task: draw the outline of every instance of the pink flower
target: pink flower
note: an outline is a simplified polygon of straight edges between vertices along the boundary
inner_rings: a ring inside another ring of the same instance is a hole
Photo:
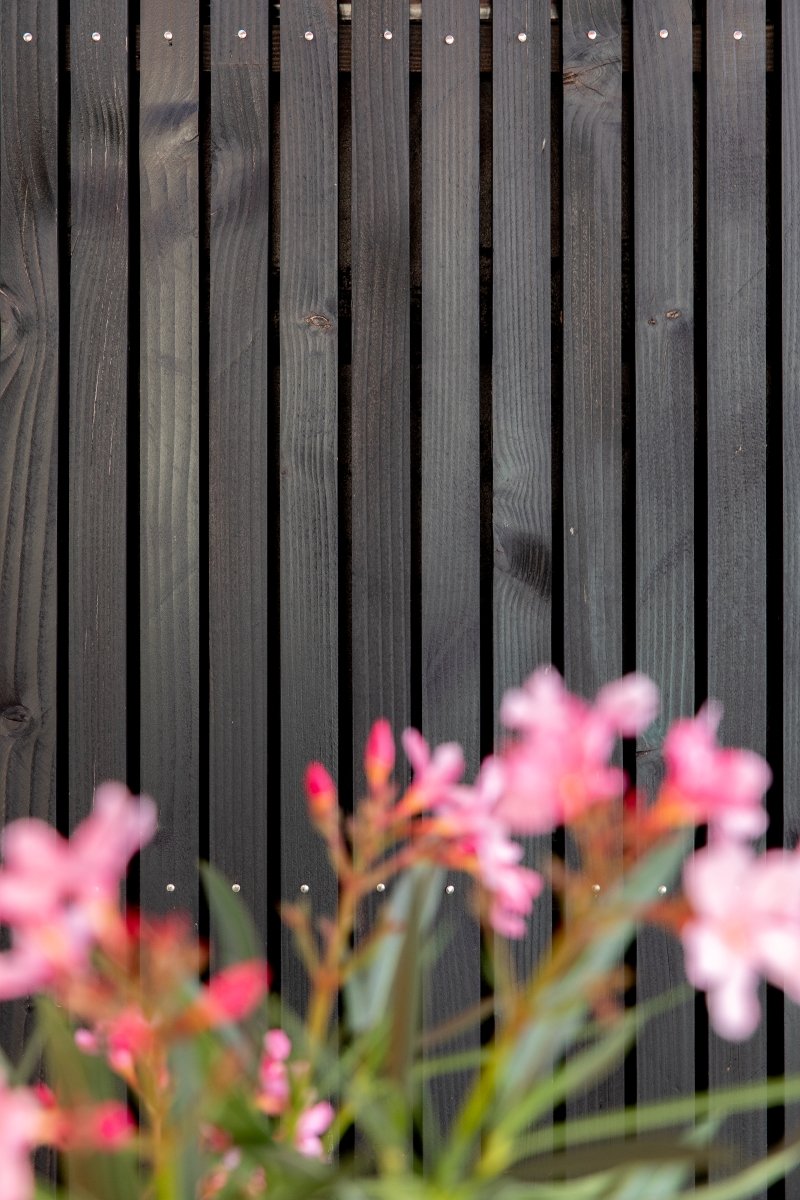
[[[678,721],[671,727],[664,741],[663,755],[666,766],[666,778],[651,815],[655,823],[665,825],[709,823],[729,837],[742,838],[758,837],[766,828],[768,819],[761,802],[772,778],[768,765],[759,755],[745,750],[720,748],[715,738],[721,715],[721,707],[709,703],[695,718]]]
[[[290,1086],[287,1063],[291,1050],[291,1041],[282,1029],[272,1029],[264,1037],[265,1052],[260,1063],[260,1082],[261,1090],[256,1099],[257,1106],[268,1115],[279,1115],[286,1111],[290,1100]]]
[[[414,772],[411,786],[398,807],[402,813],[418,812],[435,804],[437,800],[446,794],[451,785],[461,780],[465,769],[464,755],[461,747],[456,743],[447,743],[437,746],[432,754],[424,737],[416,729],[407,729],[402,736],[403,747]]]
[[[32,1090],[24,1088],[12,1089],[7,1087],[4,1078],[0,1074],[0,1177],[3,1200],[32,1200],[34,1193],[34,1174],[30,1157],[33,1150],[43,1139],[43,1125],[44,1111]]]
[[[242,1020],[254,1010],[268,990],[270,979],[269,967],[261,959],[232,964],[212,977],[186,1015],[186,1020],[192,1029],[215,1027],[222,1024]]]
[[[334,1110],[329,1102],[319,1102],[304,1110],[298,1118],[295,1129],[294,1144],[297,1150],[306,1157],[323,1158],[324,1149],[319,1136],[325,1133],[331,1124],[335,1115]]]
[[[608,764],[618,737],[640,733],[650,722],[658,709],[658,693],[653,684],[641,675],[629,675],[602,688],[593,706],[567,691],[559,674],[553,669],[540,669],[531,676],[522,688],[507,691],[500,708],[504,724],[521,735],[502,752],[507,781],[497,811],[513,832],[530,834],[551,832],[557,826],[574,820],[593,805],[609,801],[623,792],[626,778],[620,769]]]
[[[91,947],[116,918],[118,889],[132,855],[153,836],[156,826],[155,804],[147,798],[134,799],[122,784],[105,784],[96,790],[94,811],[78,828],[69,842],[40,820],[13,821],[2,833],[3,866],[0,870],[0,921],[12,927],[12,949],[0,957],[0,999],[9,999],[52,986],[59,978],[78,973],[85,967]]]
[[[365,746],[364,769],[370,790],[375,791],[385,787],[394,769],[395,757],[395,744],[389,722],[381,718],[373,724]]]
[[[785,991],[796,1002],[800,1002],[800,853],[775,850],[756,856],[750,847],[729,841],[716,841],[690,858],[684,867],[684,890],[693,914],[681,931],[688,980],[699,989],[706,991],[711,1024],[720,1035],[731,1040],[742,1040],[753,1034],[761,1015],[756,989],[761,976]]]
[[[318,762],[312,762],[307,768],[305,774],[305,785],[310,814],[317,823],[326,823],[337,809],[337,794],[336,787],[326,768]]]

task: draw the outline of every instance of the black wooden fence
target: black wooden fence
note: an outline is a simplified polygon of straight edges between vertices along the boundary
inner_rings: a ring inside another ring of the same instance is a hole
[[[273,902],[307,884],[315,911],[335,904],[334,886],[306,823],[299,778],[307,759],[322,758],[348,789],[358,785],[360,745],[374,715],[464,742],[472,767],[493,740],[496,699],[540,661],[554,661],[583,693],[636,666],[664,688],[664,723],[710,693],[725,701],[724,739],[769,753],[776,773],[769,840],[793,844],[800,829],[800,362],[800,4],[786,0],[563,0],[554,16],[546,0],[440,0],[409,1],[260,0],[0,0],[0,815],[55,819],[65,830],[86,813],[96,781],[116,776],[158,798],[162,831],[140,865],[139,896],[147,907],[199,909],[196,857],[210,856],[254,908],[280,967]],[[635,1057],[589,1102],[602,1106],[800,1067],[800,1021],[770,995],[766,1027],[741,1048],[717,1041],[689,1006],[642,1036]],[[455,932],[426,1006],[431,1020],[479,995],[478,938],[457,891],[446,899]],[[650,934],[636,946],[641,996],[681,977],[681,954],[667,939]],[[781,1131],[761,1113],[733,1129],[744,1152],[760,1150]],[[644,786],[655,781],[661,723],[628,764]],[[14,1052],[26,1032],[27,1006],[5,1006],[1,1040]],[[521,957],[531,963],[548,941],[551,912],[541,903]],[[303,984],[284,950],[282,987],[299,1001]]]

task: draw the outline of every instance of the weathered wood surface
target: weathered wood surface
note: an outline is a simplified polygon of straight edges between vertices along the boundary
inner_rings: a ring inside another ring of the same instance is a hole
[[[661,718],[637,741],[636,784],[651,799],[662,778],[660,751],[667,726],[678,716],[691,714],[695,707],[694,566],[694,347],[692,33],[690,0],[659,1],[638,6],[634,42],[634,186],[636,427],[636,667],[658,682],[662,691]],[[694,1025],[690,1003],[645,1025],[637,1041],[637,1097],[640,1101],[689,1093],[694,1089]],[[683,953],[675,938],[653,928],[645,928],[637,940],[637,998],[642,1000],[669,989],[683,978]]]
[[[58,180],[58,33],[55,7],[44,0],[21,0],[0,9],[0,335],[2,342],[0,357],[0,824],[29,815],[56,822],[56,720],[58,388],[59,317]],[[15,1058],[29,1030],[30,1008],[22,1002],[0,1006],[0,1042]]]
[[[421,520],[422,722],[424,735],[433,743],[455,740],[464,745],[469,772],[474,772],[479,758],[480,706],[480,464],[479,387],[479,119],[478,9],[456,0],[435,0],[426,5],[423,23],[422,134],[422,403]],[[424,994],[425,1020],[430,1027],[479,1000],[479,932],[461,897],[465,887],[460,880],[454,893],[443,898],[442,921],[451,936]],[[434,1109],[427,1112],[451,1113],[463,1086],[464,1076],[441,1079],[431,1088]]]
[[[564,90],[563,95],[563,418],[564,670],[568,686],[583,695],[592,696],[600,686],[621,674],[622,654],[621,265],[621,91],[620,0],[566,0],[563,13]],[[621,1070],[597,1087],[591,1096],[577,1098],[570,1111],[616,1107],[623,1102],[623,1078]]]
[[[141,897],[143,906],[198,911],[198,878],[200,757],[199,598],[199,247],[198,160],[199,32],[195,0],[142,0],[139,149],[140,159],[140,554],[141,786],[158,801],[160,828],[155,842],[141,859]]]
[[[790,0],[782,3],[781,122],[782,170],[781,186],[782,280],[781,328],[782,335],[783,531],[783,676],[782,681],[783,721],[782,735],[783,833],[785,846],[793,849],[800,839],[800,615],[800,119],[800,8]],[[784,1020],[785,1072],[795,1074],[800,1070],[800,1007],[786,1001]],[[786,1136],[796,1136],[800,1129],[800,1115],[795,1107],[786,1110]],[[800,1190],[800,1171],[795,1171],[787,1182],[787,1197]]]
[[[75,0],[71,6],[71,240],[70,283],[69,624],[68,642],[69,786],[70,822],[72,826],[89,812],[94,788],[105,779],[127,779],[127,671],[128,303],[128,0]]]
[[[270,799],[270,783],[278,777],[268,757],[271,714],[268,707],[268,673],[278,665],[269,657],[270,623],[278,598],[269,595],[268,526],[268,431],[269,111],[269,23],[267,7],[257,0],[214,0],[212,7],[209,365],[209,828],[211,861],[239,886],[242,899],[254,913],[263,935],[267,925],[267,824],[277,816],[276,798]]]
[[[707,193],[706,250],[707,254],[708,692],[726,706],[720,736],[725,743],[766,751],[766,472],[765,230],[766,226],[764,41],[765,7],[762,0],[743,6],[735,0],[710,0],[707,9]],[[712,1086],[762,1078],[766,1071],[766,1031],[763,1024],[751,1040],[739,1046],[710,1035],[709,1072]],[[766,1113],[758,1112],[728,1121],[723,1135],[744,1162],[766,1150]]]
[[[497,713],[504,692],[522,681],[537,666],[550,663],[553,579],[551,479],[551,196],[551,115],[549,55],[550,15],[545,5],[532,6],[525,0],[512,0],[494,12],[492,136],[493,155],[492,268],[492,350],[493,576],[493,620],[494,706]],[[513,947],[518,971],[526,974],[549,943],[552,924],[552,904],[543,896],[535,906],[531,935]],[[529,839],[526,861],[538,868],[547,868],[550,839]]]
[[[282,895],[295,902],[304,883],[310,887],[308,899],[315,915],[334,913],[336,890],[320,839],[313,834],[306,814],[302,777],[309,760],[320,760],[337,776],[339,679],[337,338],[338,334],[337,258],[337,13],[335,0],[304,0],[288,9],[280,28],[284,72],[281,91],[281,227],[280,327],[281,379],[280,460],[281,812]],[[304,973],[288,942],[282,948],[283,996],[295,1007],[302,1007],[306,991]]]

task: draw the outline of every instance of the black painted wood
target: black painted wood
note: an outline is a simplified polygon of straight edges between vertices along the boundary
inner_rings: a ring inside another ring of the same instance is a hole
[[[302,776],[309,760],[321,760],[336,777],[338,758],[338,479],[337,348],[338,326],[337,267],[337,5],[334,0],[303,0],[285,9],[281,26],[281,50],[284,67],[281,90],[281,264],[280,297],[281,406],[280,428],[281,674],[281,824],[282,894],[287,900],[300,900],[299,886],[309,884],[308,900],[315,915],[333,914],[337,893],[321,842],[312,832],[306,813]],[[305,975],[287,940],[282,947],[283,996],[291,1005],[302,1008],[306,994]]]
[[[128,0],[73,0],[71,7],[71,163],[69,553],[69,782],[70,820],[73,825],[90,811],[94,787],[105,779],[127,779],[126,645],[128,392]]]
[[[765,8],[763,0],[709,0],[707,11],[707,395],[708,468],[708,690],[726,706],[720,734],[723,741],[764,752],[766,740],[766,607],[765,228]],[[763,1024],[753,1038],[739,1047],[710,1035],[710,1084],[730,1084],[764,1077],[766,1068],[766,1031]],[[766,1149],[766,1116],[762,1111],[727,1122],[722,1135],[743,1162]],[[737,28],[743,35],[739,41],[732,35]]]
[[[141,859],[141,896],[143,907],[198,912],[199,784],[199,716],[201,700],[199,670],[199,324],[198,107],[199,86],[199,22],[195,0],[141,0],[140,141],[140,226],[141,248],[140,307],[141,378],[140,382],[141,784],[159,804],[160,828],[156,840]]]
[[[480,693],[480,567],[479,286],[479,9],[456,0],[432,0],[424,8],[422,102],[422,547],[422,730],[433,743],[454,739],[464,745],[469,771],[475,771],[479,755]],[[458,883],[452,896],[444,896],[442,918],[451,938],[424,991],[426,1024],[435,1025],[479,999],[478,930],[462,899],[463,884]],[[463,1076],[439,1080],[431,1089],[433,1107],[428,1109],[429,1129],[435,1113],[451,1114],[465,1084]]]
[[[550,16],[546,5],[532,5],[526,0],[513,0],[495,11],[493,25],[492,181],[493,185],[492,252],[492,427],[494,568],[493,603],[494,712],[498,711],[504,691],[519,684],[534,668],[551,661],[552,584],[551,427],[551,209]],[[552,905],[544,896],[535,906],[528,937],[514,945],[515,964],[526,975],[550,941]],[[540,869],[548,866],[550,839],[528,839],[526,861]]]
[[[639,4],[634,15],[634,189],[636,421],[636,667],[658,682],[662,690],[662,715],[637,743],[636,784],[651,799],[664,773],[659,755],[666,729],[677,716],[691,714],[695,705],[694,568],[694,343],[692,14],[690,0]],[[638,1036],[636,1061],[637,1097],[640,1101],[689,1093],[694,1089],[694,1024],[691,1004],[650,1021]],[[673,937],[647,926],[637,940],[637,998],[643,1000],[668,990],[684,978],[682,949]]]
[[[621,392],[621,53],[619,0],[566,0],[563,12],[563,428],[564,664],[566,681],[573,690],[590,697],[603,684],[622,674],[622,519]],[[569,1107],[571,1112],[619,1107],[623,1100],[623,1078],[621,1070]]]
[[[31,815],[54,823],[56,815],[56,598],[59,323],[58,198],[58,38],[55,6],[44,0],[23,0],[0,8],[0,336],[2,343],[0,358],[0,824]],[[29,1030],[30,1014],[25,1001],[0,1006],[0,1044],[12,1058],[18,1055]]]
[[[410,305],[408,9],[403,0],[367,0],[354,7],[352,21],[352,333],[351,404],[352,568],[351,579],[353,742],[355,796],[362,794],[364,744],[373,720],[383,715],[398,733],[410,724],[411,614]],[[363,921],[368,924],[379,897],[365,907]],[[398,779],[407,775],[398,763]]]
[[[784,842],[793,849],[800,839],[800,713],[800,138],[800,8],[790,0],[785,0],[781,7],[781,117],[782,295],[781,318],[782,325],[783,533],[783,806]],[[786,1000],[784,1020],[785,1070],[793,1075],[800,1071],[800,1008]],[[786,1110],[786,1136],[796,1136],[800,1129],[800,1115],[794,1107]],[[787,1181],[787,1197],[800,1189],[800,1171],[794,1171]]]
[[[209,780],[210,854],[212,862],[239,886],[242,899],[253,912],[264,936],[267,924],[267,842],[269,821],[277,816],[276,797],[270,802],[268,770],[268,624],[275,598],[268,595],[268,423],[269,119],[269,8],[257,0],[214,0],[211,10],[210,362],[209,428]]]

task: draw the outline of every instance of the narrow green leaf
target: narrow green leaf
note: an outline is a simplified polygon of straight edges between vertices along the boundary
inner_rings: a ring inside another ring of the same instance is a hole
[[[760,1194],[774,1182],[784,1179],[787,1174],[800,1164],[800,1139],[796,1139],[777,1148],[760,1161],[744,1169],[728,1179],[695,1188],[692,1192],[685,1194],[702,1200],[747,1200]]]
[[[232,890],[230,883],[209,863],[201,863],[200,870],[209,906],[213,946],[213,955],[215,970],[236,963],[265,957],[265,948],[246,905]]]

